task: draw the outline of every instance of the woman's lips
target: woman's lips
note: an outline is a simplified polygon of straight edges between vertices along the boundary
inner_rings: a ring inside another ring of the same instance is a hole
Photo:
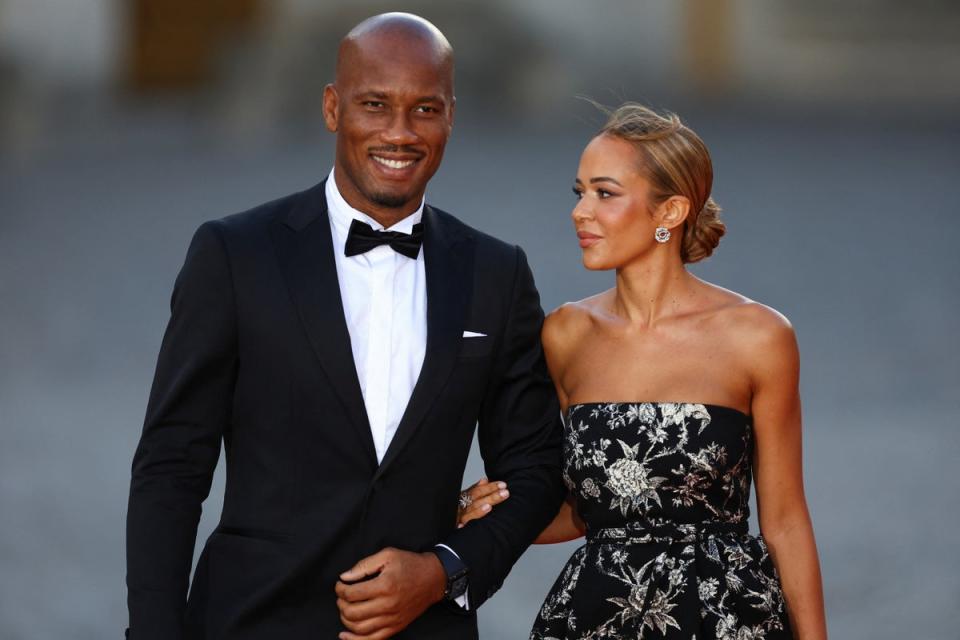
[[[601,240],[601,236],[596,235],[588,232],[582,231],[578,231],[577,236],[579,240],[579,244],[581,248],[586,248],[591,246],[595,244]]]

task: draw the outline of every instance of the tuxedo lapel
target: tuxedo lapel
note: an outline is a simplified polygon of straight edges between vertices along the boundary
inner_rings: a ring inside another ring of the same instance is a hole
[[[424,209],[424,240],[423,244],[427,295],[427,344],[423,366],[403,416],[380,465],[377,476],[383,472],[409,440],[423,420],[442,389],[455,364],[460,345],[465,317],[472,290],[473,240],[446,222],[427,205]]]
[[[325,194],[325,181],[303,193],[294,207],[272,229],[273,240],[286,281],[311,345],[331,385],[341,400],[352,423],[353,428],[372,464],[376,467],[376,453],[354,360],[338,280]]]

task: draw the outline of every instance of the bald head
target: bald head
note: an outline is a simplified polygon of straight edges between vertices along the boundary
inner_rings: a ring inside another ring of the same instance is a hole
[[[374,16],[363,21],[353,28],[341,41],[338,52],[335,83],[339,84],[352,74],[358,65],[366,65],[372,57],[409,58],[411,63],[431,66],[449,82],[451,96],[453,84],[453,50],[448,40],[436,26],[422,17],[410,13],[392,12]]]
[[[323,113],[328,130],[336,134],[335,182],[340,192],[351,206],[368,214],[387,227],[418,209],[423,199],[426,185],[439,167],[453,124],[455,100],[453,93],[453,58],[451,45],[435,26],[420,17],[404,13],[389,13],[373,17],[357,25],[341,42],[337,62],[335,81],[324,89]]]

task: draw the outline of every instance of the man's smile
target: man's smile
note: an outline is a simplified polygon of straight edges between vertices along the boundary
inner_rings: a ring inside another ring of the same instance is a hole
[[[371,154],[371,156],[375,161],[384,166],[393,169],[404,169],[413,165],[418,159],[410,159],[404,160],[389,158],[377,155]]]

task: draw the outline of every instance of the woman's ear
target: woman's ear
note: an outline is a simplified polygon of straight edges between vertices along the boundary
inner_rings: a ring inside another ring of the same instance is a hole
[[[672,230],[682,225],[689,215],[690,211],[690,200],[684,196],[675,195],[670,197],[660,204],[657,209],[656,217],[658,225]]]

